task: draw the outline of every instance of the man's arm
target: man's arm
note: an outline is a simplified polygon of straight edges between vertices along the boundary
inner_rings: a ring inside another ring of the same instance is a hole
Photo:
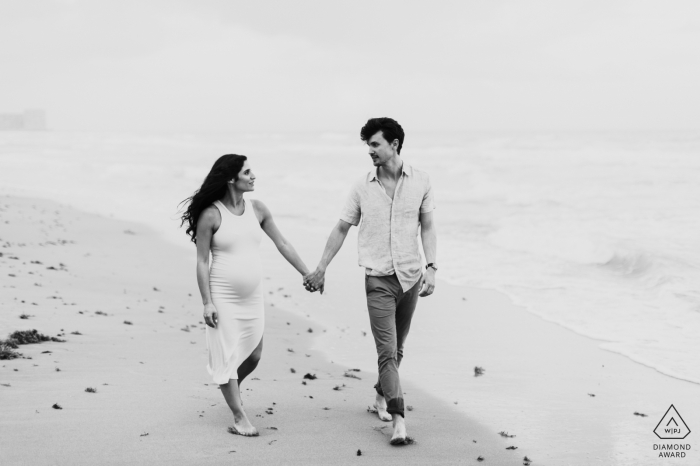
[[[437,242],[435,226],[433,220],[433,211],[420,213],[421,233],[421,237],[424,253],[427,263],[436,263],[436,258]],[[423,297],[428,296],[433,293],[435,286],[435,270],[429,267],[424,273],[419,296]]]
[[[352,224],[340,219],[330,234],[321,259],[315,271],[306,276],[304,281],[305,285],[309,285],[313,288],[323,290],[325,279],[325,273],[326,269],[330,263],[342,246],[345,239]]]

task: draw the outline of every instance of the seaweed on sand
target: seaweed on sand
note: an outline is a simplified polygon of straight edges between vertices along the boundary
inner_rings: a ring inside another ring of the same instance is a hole
[[[50,337],[46,335],[40,333],[35,329],[32,330],[16,331],[10,334],[8,341],[11,340],[18,345],[27,344],[40,343],[45,341],[64,342],[66,341],[55,337]]]
[[[11,342],[5,341],[0,341],[0,360],[8,360],[12,359],[21,358],[22,354],[16,351],[14,351],[17,347],[17,345]]]

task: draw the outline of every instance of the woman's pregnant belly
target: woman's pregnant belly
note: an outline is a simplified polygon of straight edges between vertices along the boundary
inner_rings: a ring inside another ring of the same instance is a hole
[[[210,271],[210,288],[213,300],[223,299],[229,302],[235,302],[245,300],[253,297],[257,293],[261,293],[260,289],[262,278],[262,270],[259,255],[237,255],[232,257],[214,257]]]

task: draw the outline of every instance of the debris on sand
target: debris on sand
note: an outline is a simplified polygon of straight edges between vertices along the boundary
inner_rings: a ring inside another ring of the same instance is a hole
[[[13,341],[11,342],[18,345],[40,343],[45,341],[62,342],[66,341],[55,337],[50,337],[46,335],[40,333],[34,329],[32,330],[16,331],[10,334],[8,340],[5,341],[8,342]]]
[[[345,372],[344,375],[344,377],[352,378],[360,380],[362,379],[358,376],[350,372]]]
[[[358,449],[356,455],[358,456],[362,456],[362,453],[360,449]]]
[[[517,435],[511,435],[504,431],[500,431],[498,434],[503,437],[506,438],[513,438]]]
[[[26,320],[34,316],[26,314],[24,314],[24,313],[20,315],[19,318],[22,319]]]
[[[59,410],[64,409],[58,404],[56,403],[52,405],[52,408],[55,409]]]
[[[478,456],[477,459],[477,461],[481,462],[484,461],[485,458],[481,456]]]
[[[378,413],[377,409],[376,409],[372,407],[368,406],[367,408],[367,412],[369,413],[376,414]]]
[[[592,393],[588,393],[588,396],[591,397],[595,397],[596,395]]]
[[[294,368],[290,368],[290,372],[292,373],[296,373],[296,370]]]
[[[70,333],[73,335],[82,335],[82,333],[78,331],[74,331]]]
[[[483,367],[475,366],[474,369],[474,376],[477,377],[483,375],[485,371]]]
[[[635,415],[643,417],[647,417],[647,415],[639,412],[634,412],[634,416]]]
[[[291,353],[294,353],[294,350],[292,348],[288,348],[287,351]]]
[[[341,385],[343,386],[337,385],[333,388],[333,390],[338,391],[343,390],[341,389],[345,387],[345,384]]]
[[[96,393],[97,391],[97,389],[92,387],[87,387],[85,390],[85,392],[92,393]]]
[[[306,331],[309,333],[313,333],[313,329],[311,328],[310,328]]]
[[[149,433],[147,432],[143,433],[139,436],[141,437],[144,437],[149,435]]]
[[[303,379],[313,380],[317,379],[317,375],[308,373],[304,375]]]
[[[508,450],[515,450],[519,448],[516,446],[510,446],[505,448]]]
[[[407,407],[406,405],[406,409],[409,411],[413,411],[413,409],[414,409],[412,405],[408,405]]]
[[[13,350],[17,348],[17,345],[13,343],[6,341],[0,341],[0,360],[7,360],[20,358],[24,356],[20,353]]]
[[[529,466],[532,461],[532,460],[525,456],[523,459],[523,465],[525,466]]]
[[[125,320],[123,323],[127,325],[133,325],[133,323],[131,321]]]

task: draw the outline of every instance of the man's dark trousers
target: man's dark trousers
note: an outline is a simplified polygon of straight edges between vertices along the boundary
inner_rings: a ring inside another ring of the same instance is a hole
[[[412,288],[404,292],[396,275],[386,276],[366,276],[366,289],[368,309],[371,327],[378,355],[378,363],[379,379],[375,387],[377,393],[385,397],[388,406],[387,413],[404,416],[404,401],[398,371],[403,355],[403,346],[409,331],[412,318],[417,302],[421,280],[420,278]]]

